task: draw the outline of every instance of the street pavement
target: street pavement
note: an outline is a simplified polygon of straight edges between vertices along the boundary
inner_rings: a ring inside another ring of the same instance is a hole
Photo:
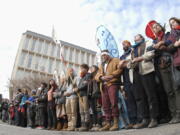
[[[156,128],[148,129],[149,128],[135,130],[135,129],[128,130],[124,130],[109,132],[74,132],[56,131],[51,131],[45,130],[31,129],[18,127],[9,125],[5,123],[0,122],[0,135],[180,135],[180,124],[176,124],[170,125],[166,124],[164,125],[160,125]]]

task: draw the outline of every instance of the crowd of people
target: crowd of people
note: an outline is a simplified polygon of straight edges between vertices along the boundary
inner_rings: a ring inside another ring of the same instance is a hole
[[[101,50],[101,57],[102,61],[99,67],[95,65],[90,67],[86,64],[81,64],[79,75],[76,74],[73,68],[68,68],[66,74],[61,76],[59,85],[58,86],[55,80],[51,79],[48,84],[42,82],[37,90],[31,90],[30,94],[27,89],[18,89],[15,98],[8,104],[4,102],[1,106],[1,112],[7,112],[1,115],[2,119],[9,119],[9,123],[13,125],[32,128],[53,130],[72,131],[112,131],[119,130],[123,128],[128,129],[153,128],[163,123],[175,124],[180,122],[180,19],[173,17],[168,20],[171,28],[171,32],[166,32],[165,28],[159,23],[153,20],[148,23],[145,30],[146,32],[146,36],[153,40],[146,41],[142,34],[137,34],[134,38],[134,46],[127,39],[122,42],[124,53],[120,58],[112,58],[108,50]]]

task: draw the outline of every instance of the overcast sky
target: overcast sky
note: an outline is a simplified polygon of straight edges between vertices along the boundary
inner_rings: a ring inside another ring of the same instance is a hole
[[[144,35],[144,30],[147,22],[153,19],[159,22],[164,25],[164,23],[168,23],[168,19],[173,16],[180,17],[180,0],[0,0],[0,63],[0,93],[4,93],[4,97],[8,97],[8,94],[6,86],[9,78],[10,78],[15,58],[22,33],[24,33],[27,29],[44,35],[51,36],[53,24],[59,39],[90,49],[98,51],[98,49],[95,43],[95,36],[96,28],[101,24],[106,26],[111,32],[114,36],[119,46],[119,49],[122,54],[120,42],[124,39],[132,41],[135,34],[140,33]]]

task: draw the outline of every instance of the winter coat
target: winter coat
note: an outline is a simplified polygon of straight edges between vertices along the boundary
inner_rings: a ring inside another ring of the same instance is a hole
[[[88,82],[90,81],[91,77],[89,73],[87,73],[84,77],[80,78],[79,85],[78,83],[78,88],[80,96],[80,97],[89,95],[87,94],[88,90]]]
[[[102,65],[100,65],[97,75],[96,74],[95,79],[99,82],[101,82],[101,79],[100,78],[105,75],[112,75],[113,77],[114,78],[108,81],[107,82],[107,86],[111,86],[113,84],[120,84],[121,80],[120,82],[120,77],[123,70],[118,68],[118,65],[120,61],[119,58],[112,58],[107,64],[106,72],[104,72],[104,66]]]

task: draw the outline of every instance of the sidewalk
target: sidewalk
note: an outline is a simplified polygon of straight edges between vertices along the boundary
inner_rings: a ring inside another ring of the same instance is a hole
[[[169,125],[169,124],[164,125],[160,125],[156,128],[148,129],[149,128],[134,130],[136,129],[128,130],[123,130],[111,132],[71,132],[53,131],[43,130],[31,129],[23,128],[9,125],[5,123],[0,122],[0,135],[51,135],[49,134],[54,135],[180,135],[180,124]]]

